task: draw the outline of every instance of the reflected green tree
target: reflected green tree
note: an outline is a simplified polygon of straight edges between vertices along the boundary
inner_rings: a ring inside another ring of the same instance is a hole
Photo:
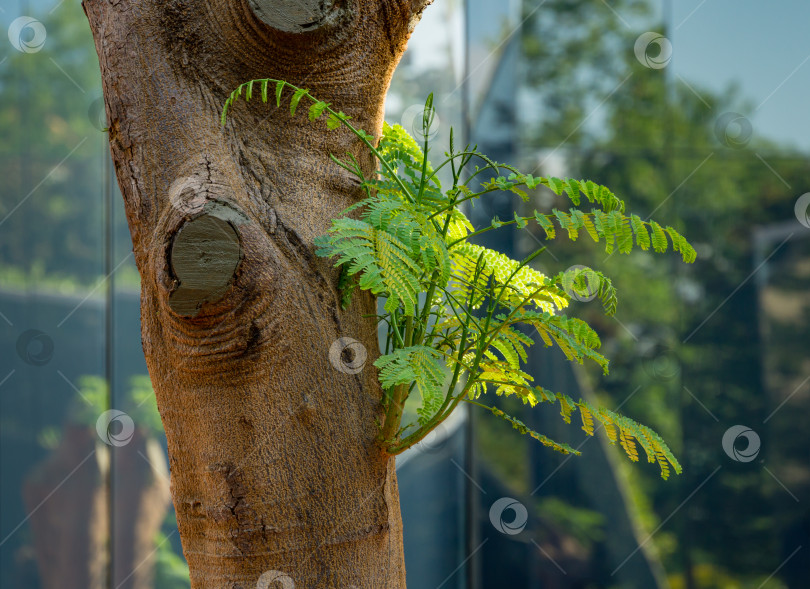
[[[642,65],[631,50],[636,37],[656,24],[634,20],[654,13],[644,2],[611,2],[611,6],[634,26],[631,30],[597,2],[550,2],[529,19],[524,35],[528,86],[542,105],[524,142],[532,158],[554,151],[568,174],[580,174],[613,187],[632,209],[676,220],[675,228],[688,227],[699,258],[693,268],[631,254],[594,257],[592,267],[611,275],[622,299],[615,321],[600,319],[598,309],[581,302],[576,312],[597,328],[612,359],[610,376],[588,375],[603,402],[619,404],[638,388],[644,392],[629,399],[622,409],[656,427],[684,458],[684,476],[675,486],[658,485],[653,472],[624,472],[644,492],[633,494],[647,530],[655,530],[696,487],[705,484],[674,521],[653,536],[673,587],[757,587],[790,555],[802,536],[795,503],[775,478],[791,482],[786,487],[798,498],[808,495],[807,438],[802,432],[799,408],[808,406],[798,395],[775,419],[762,423],[806,373],[805,347],[809,312],[801,303],[801,288],[807,288],[807,241],[798,234],[779,248],[783,237],[762,243],[755,240],[755,229],[794,221],[793,202],[806,184],[810,158],[794,149],[753,136],[737,138],[724,122],[724,113],[733,112],[749,118],[753,109],[734,86],[719,94]],[[735,423],[749,423],[769,445],[755,462],[740,465],[727,458],[720,443],[724,430]],[[791,318],[757,315],[761,297],[756,284],[778,281],[780,301],[797,309]],[[552,247],[557,260],[547,262],[554,271],[582,261],[585,252],[573,243]],[[807,570],[788,566],[768,582],[774,586],[800,586],[807,583]],[[757,265],[770,255],[769,266],[785,274],[750,276]],[[556,204],[547,191],[535,194],[533,206]],[[768,365],[784,377],[769,386]],[[604,98],[598,113],[582,124]],[[529,14],[537,3],[528,2],[524,10]],[[766,392],[784,390],[773,399]],[[585,22],[568,27],[576,17]],[[720,473],[706,480],[719,465]]]

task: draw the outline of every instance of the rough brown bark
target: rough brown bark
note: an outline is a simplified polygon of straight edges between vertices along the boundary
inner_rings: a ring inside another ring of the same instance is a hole
[[[377,354],[376,333],[373,298],[357,295],[348,311],[340,310],[335,271],[313,254],[312,238],[327,231],[329,221],[362,195],[355,180],[328,159],[329,154],[353,153],[369,174],[375,165],[360,143],[344,129],[336,132],[257,101],[235,105],[224,131],[217,120],[226,97],[238,84],[257,77],[279,78],[303,87],[352,116],[355,124],[374,134],[381,132],[383,99],[392,73],[425,0],[343,0],[294,3],[278,0],[83,0],[100,59],[111,149],[125,204],[142,285],[142,342],[168,440],[174,504],[194,589],[271,587],[400,588],[405,587],[398,494],[393,460],[376,446],[381,392],[372,363]],[[368,351],[367,367],[361,371],[336,369],[330,361],[329,349],[338,338],[357,339]],[[289,5],[305,6],[310,20],[284,13]]]

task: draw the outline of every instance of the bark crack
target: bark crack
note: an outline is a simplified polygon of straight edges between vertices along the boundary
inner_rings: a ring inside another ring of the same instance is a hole
[[[322,270],[325,262],[317,257],[311,248],[307,246],[295,230],[285,225],[280,218],[276,216],[277,227],[282,230],[275,235],[281,236],[282,250],[296,267],[307,269],[306,275],[310,280],[309,284],[316,283],[318,288],[314,289],[302,289],[302,294],[309,305],[309,294],[314,293],[322,304],[327,305],[331,317],[339,333],[341,326],[337,310],[340,297],[336,287],[323,275]],[[324,296],[323,292],[329,292],[331,296],[328,301]],[[314,314],[315,310],[310,307],[310,311]]]

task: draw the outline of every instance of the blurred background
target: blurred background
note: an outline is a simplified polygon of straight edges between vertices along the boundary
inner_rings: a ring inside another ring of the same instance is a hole
[[[531,410],[497,397],[495,403],[530,426],[583,452],[578,458],[557,455],[487,415],[459,412],[419,446],[398,458],[409,588],[810,588],[810,152],[810,44],[806,32],[810,7],[801,0],[772,3],[708,0],[438,0],[425,13],[392,84],[386,118],[417,133],[426,94],[434,91],[438,110],[435,149],[445,150],[450,128],[497,160],[518,164],[525,173],[586,178],[608,185],[636,213],[676,227],[697,247],[698,261],[687,268],[675,255],[613,254],[563,237],[547,244],[538,229],[490,232],[485,244],[520,258],[543,244],[549,247],[538,267],[553,274],[580,263],[612,276],[621,300],[615,318],[603,317],[598,302],[574,302],[571,312],[595,325],[612,366],[608,377],[595,366],[572,367],[551,349],[533,348],[529,366],[537,384],[616,409],[660,432],[683,464],[684,472],[663,482],[655,465],[632,464],[601,435],[591,438],[543,405]],[[95,48],[79,2],[59,0],[6,0],[0,10],[0,21],[9,38],[0,40],[0,416],[0,586],[9,589],[177,589],[190,587],[169,496],[164,440],[140,346],[138,278],[118,189],[111,170]],[[561,205],[550,192],[536,190],[528,203],[500,193],[468,211],[475,224]]]

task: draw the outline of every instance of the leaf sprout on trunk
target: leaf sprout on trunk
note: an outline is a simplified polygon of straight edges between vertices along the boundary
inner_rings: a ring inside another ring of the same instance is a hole
[[[548,447],[568,455],[580,452],[531,429],[519,420],[483,402],[486,393],[516,397],[533,407],[540,403],[558,404],[562,418],[569,424],[573,413],[578,410],[583,430],[592,436],[599,421],[611,443],[618,443],[633,462],[639,459],[637,444],[644,449],[648,462],[657,463],[663,479],[682,468],[662,438],[649,428],[615,412],[539,387],[521,367],[534,340],[517,327],[535,328],[545,346],[558,346],[569,361],[592,361],[608,372],[608,360],[599,353],[600,337],[585,321],[562,314],[572,298],[599,297],[608,316],[616,312],[616,292],[609,278],[587,267],[548,276],[532,268],[530,263],[546,249],[540,248],[519,261],[471,242],[474,237],[510,224],[522,229],[535,222],[550,240],[564,230],[572,241],[585,233],[609,252],[629,253],[636,247],[661,253],[672,247],[688,263],[695,261],[695,250],[677,230],[625,212],[625,204],[606,187],[584,180],[536,177],[492,160],[469,144],[457,152],[451,129],[449,150],[436,168],[428,161],[430,131],[435,111],[431,93],[423,110],[421,147],[402,126],[385,124],[379,139],[352,125],[351,117],[312,96],[309,91],[278,79],[256,79],[239,86],[226,101],[221,117],[224,126],[228,110],[241,97],[250,101],[258,90],[264,103],[272,87],[279,108],[286,89],[292,116],[305,98],[309,101],[309,120],[324,119],[329,130],[344,127],[359,138],[380,164],[377,175],[366,177],[355,157],[330,159],[359,178],[366,196],[333,221],[328,233],[315,239],[316,255],[332,259],[340,271],[340,286],[344,308],[356,287],[386,299],[379,320],[388,327],[382,355],[375,363],[384,393],[379,443],[392,455],[412,447],[446,419],[463,402],[485,409]],[[571,201],[572,208],[501,220],[494,218],[490,225],[475,229],[461,209],[461,205],[499,191],[509,191],[528,202],[527,191],[542,185]],[[417,421],[403,424],[404,404],[413,395],[418,395]],[[450,188],[442,187],[437,173],[449,167]],[[584,197],[591,206],[590,211],[580,210]]]

